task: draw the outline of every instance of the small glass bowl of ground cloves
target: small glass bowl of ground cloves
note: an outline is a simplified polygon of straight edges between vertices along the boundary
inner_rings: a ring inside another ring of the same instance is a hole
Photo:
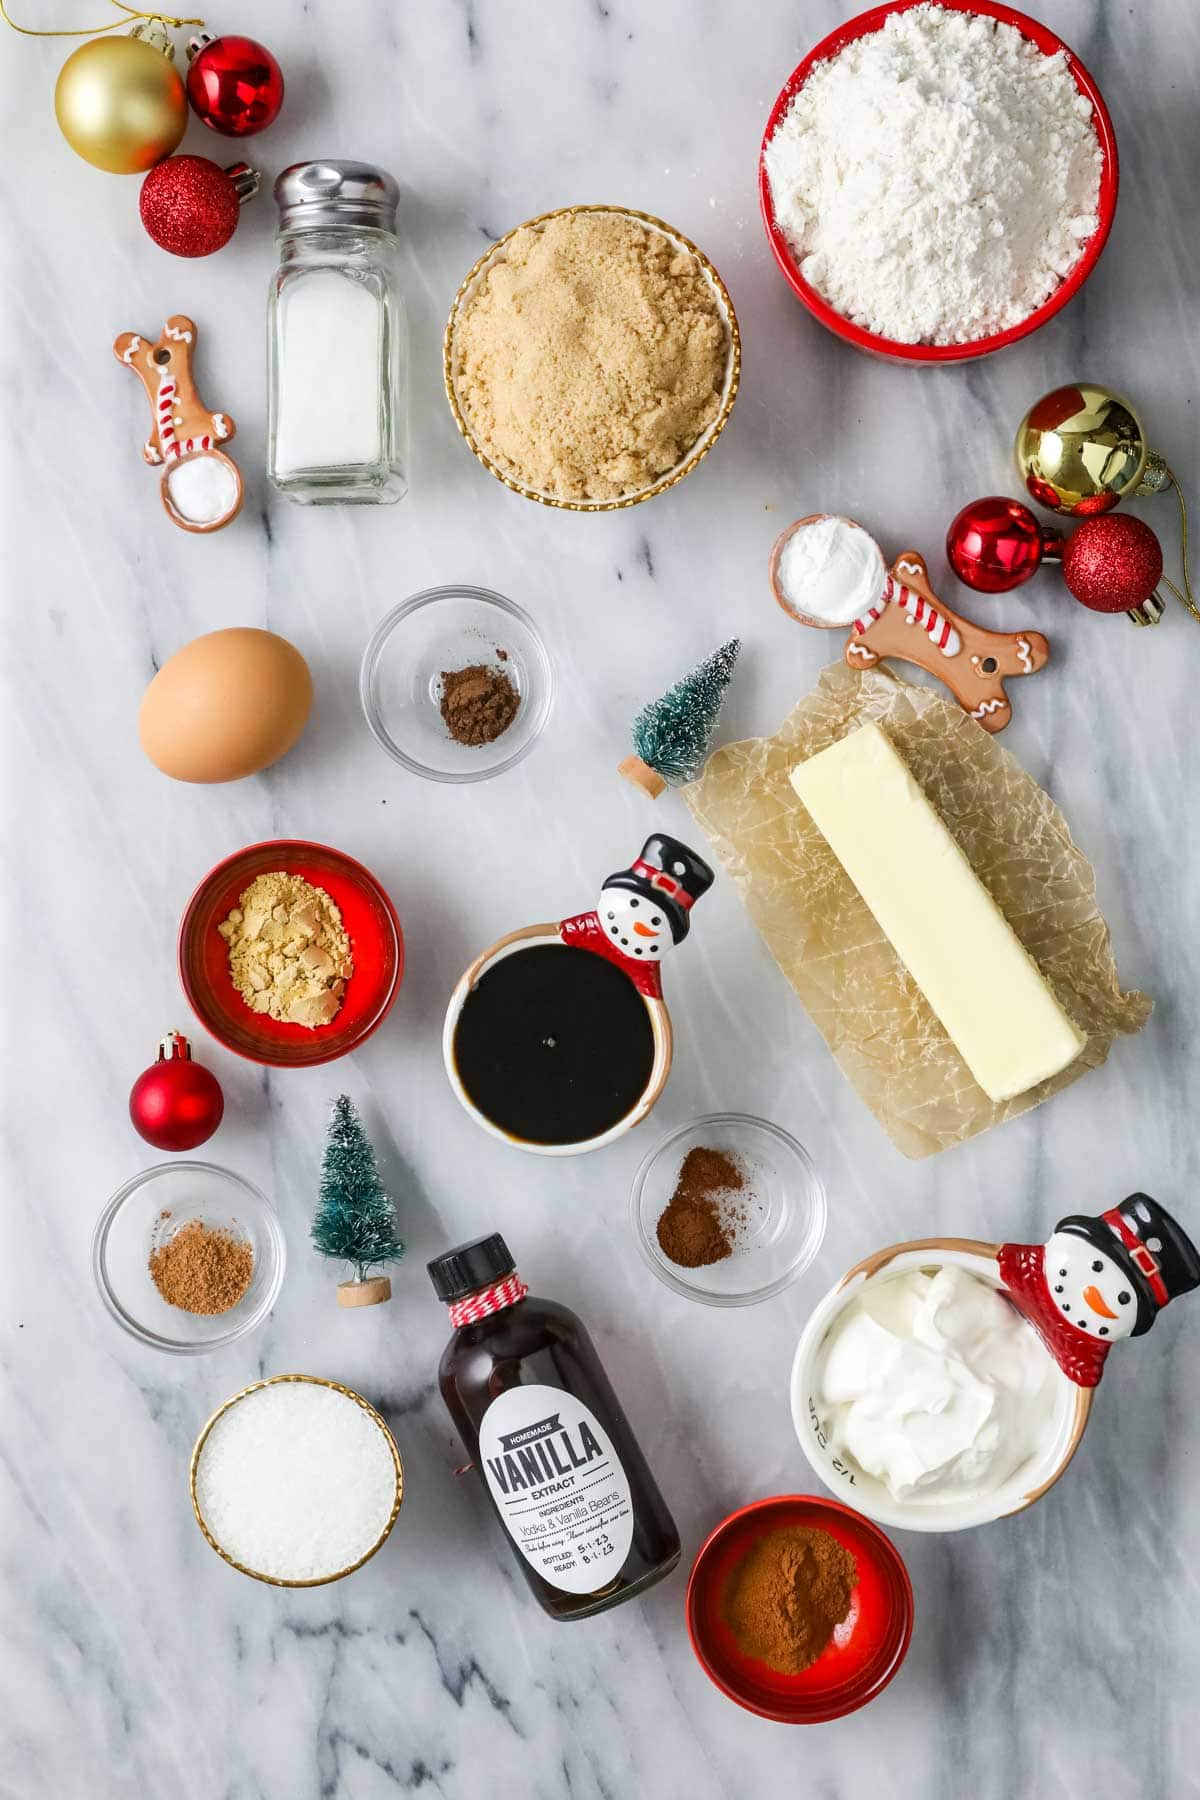
[[[395,761],[423,778],[444,782],[485,780],[511,768],[532,750],[550,714],[554,677],[547,649],[532,618],[518,604],[488,589],[465,586],[446,586],[422,591],[394,608],[379,624],[364,653],[360,676],[360,699],[372,735]]]
[[[809,1266],[823,1241],[827,1214],[824,1187],[805,1148],[782,1128],[751,1116],[727,1113],[704,1116],[670,1135],[641,1163],[632,1187],[630,1208],[635,1237],[644,1259],[665,1286],[691,1299],[722,1306],[750,1305],[781,1292]]]

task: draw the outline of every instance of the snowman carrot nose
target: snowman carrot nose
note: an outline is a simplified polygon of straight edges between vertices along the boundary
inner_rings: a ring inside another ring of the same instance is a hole
[[[653,938],[658,935],[657,931],[639,921],[634,923],[633,928],[635,934],[645,937]]]
[[[1094,1285],[1089,1285],[1082,1290],[1082,1297],[1090,1309],[1101,1316],[1114,1321],[1119,1316],[1107,1306],[1098,1288]]]

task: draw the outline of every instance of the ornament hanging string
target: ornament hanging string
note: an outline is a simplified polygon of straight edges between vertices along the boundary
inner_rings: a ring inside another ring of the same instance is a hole
[[[1182,589],[1166,575],[1160,576],[1160,582],[1196,619],[1200,621],[1200,607],[1197,603],[1192,587],[1189,564],[1188,512],[1182,488],[1171,470],[1164,465],[1163,472],[1168,483],[1174,488],[1180,509],[1181,527],[1180,551],[1183,585]]]
[[[176,28],[193,25],[203,28],[205,21],[198,17],[175,17],[155,11],[142,11],[125,4],[123,0],[109,0],[122,16],[107,24],[86,28],[44,30],[26,27],[17,23],[9,14],[4,0],[0,0],[0,17],[12,29],[20,34],[38,37],[82,37],[98,35],[122,28],[132,19],[157,22],[167,27]]]

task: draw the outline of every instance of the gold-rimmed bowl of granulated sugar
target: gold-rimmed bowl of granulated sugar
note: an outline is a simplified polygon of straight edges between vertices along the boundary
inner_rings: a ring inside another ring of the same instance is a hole
[[[600,203],[559,208],[529,219],[506,234],[479,257],[462,282],[453,301],[443,339],[443,375],[446,394],[457,428],[479,462],[501,483],[524,498],[546,506],[580,512],[611,512],[640,504],[676,485],[704,460],[725,428],[737,395],[741,369],[741,336],[731,296],[716,268],[694,242],[663,220],[636,209]],[[516,233],[544,226],[553,219],[588,214],[610,214],[635,222],[666,237],[676,248],[695,257],[723,322],[726,336],[726,360],[717,413],[674,465],[642,488],[607,499],[575,499],[523,484],[515,471],[493,455],[474,427],[459,394],[456,379],[456,330],[465,310],[492,269],[503,260]]]
[[[304,1374],[280,1374],[249,1385],[227,1399],[205,1423],[194,1446],[189,1471],[189,1489],[194,1515],[207,1544],[233,1569],[267,1585],[292,1588],[321,1587],[356,1572],[384,1546],[396,1522],[404,1495],[403,1467],[397,1445],[387,1423],[362,1395],[338,1382]],[[312,1407],[307,1416],[274,1421],[274,1435],[256,1429],[251,1409],[278,1396],[284,1401],[294,1389],[298,1397],[318,1397],[326,1422],[320,1430]],[[338,1539],[337,1566],[313,1567],[321,1558],[312,1547],[323,1517]],[[367,1488],[371,1509],[364,1508],[357,1540],[345,1506],[358,1504]],[[234,1464],[235,1480],[219,1492],[215,1462],[221,1456]],[[299,1522],[301,1549],[290,1562],[286,1534]],[[256,1497],[262,1504],[258,1515],[237,1517]],[[260,1473],[275,1483],[276,1492],[264,1491]],[[290,1507],[290,1516],[280,1517],[282,1506]],[[299,1503],[308,1497],[307,1514]]]

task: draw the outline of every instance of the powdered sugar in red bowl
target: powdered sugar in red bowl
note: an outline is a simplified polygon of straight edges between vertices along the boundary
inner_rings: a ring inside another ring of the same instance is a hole
[[[1077,292],[1101,253],[1115,208],[1118,164],[1110,119],[1091,78],[1053,32],[994,0],[895,0],[839,27],[800,64],[781,93],[768,122],[760,165],[760,199],[772,249],[794,292],[829,329],[861,348],[901,360],[946,361],[984,355],[1040,327]]]

